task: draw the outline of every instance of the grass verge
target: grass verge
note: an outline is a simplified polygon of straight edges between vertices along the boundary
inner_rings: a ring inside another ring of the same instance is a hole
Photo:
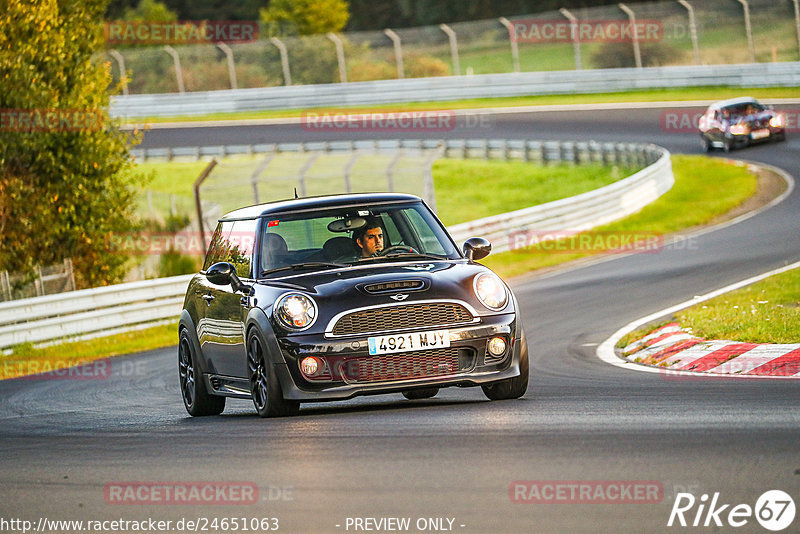
[[[757,178],[742,164],[732,164],[719,159],[700,156],[672,155],[675,183],[671,190],[637,213],[580,235],[553,242],[543,243],[489,256],[483,262],[502,276],[507,278],[581,258],[609,252],[617,248],[621,239],[649,240],[654,239],[655,246],[647,251],[657,253],[660,236],[706,224],[739,205],[756,192]]]
[[[714,101],[746,95],[759,99],[795,98],[800,97],[800,90],[795,87],[749,88],[732,87],[703,87],[639,90],[621,92],[560,95],[543,95],[516,97],[470,99],[452,101],[395,103],[370,106],[340,107],[329,109],[335,111],[347,110],[353,112],[384,112],[395,111],[454,110],[477,108],[513,107],[545,105],[563,105],[611,103],[675,101]],[[288,109],[217,113],[193,116],[156,117],[148,118],[132,118],[124,121],[125,124],[235,120],[299,117],[309,109]],[[314,113],[324,113],[327,108],[314,108]]]
[[[177,322],[154,327],[81,341],[75,341],[39,348],[35,348],[29,343],[14,346],[10,354],[0,356],[0,380],[44,372],[51,372],[108,357],[172,346],[176,344],[177,336]],[[56,379],[64,375],[52,373]]]
[[[706,339],[720,339],[756,343],[796,343],[800,342],[800,269],[796,269],[767,278],[752,285],[715,298],[677,313],[676,318],[681,326],[691,330],[693,335]]]

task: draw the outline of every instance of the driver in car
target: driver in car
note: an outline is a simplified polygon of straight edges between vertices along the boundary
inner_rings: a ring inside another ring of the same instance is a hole
[[[377,255],[383,250],[384,246],[382,227],[374,220],[368,220],[366,224],[357,230],[355,234],[355,241],[361,251],[361,256],[364,258],[373,257]]]

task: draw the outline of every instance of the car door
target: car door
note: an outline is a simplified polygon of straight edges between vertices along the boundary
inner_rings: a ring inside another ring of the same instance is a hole
[[[247,377],[247,367],[244,334],[244,322],[250,307],[250,300],[248,296],[233,291],[231,285],[222,286],[208,283],[208,296],[204,298],[207,303],[204,324],[204,335],[200,341],[209,365],[209,371],[222,376]],[[256,220],[232,221],[229,231],[226,227],[216,255],[212,260],[223,261],[233,264],[240,279],[246,284],[253,283],[252,262],[255,236]]]

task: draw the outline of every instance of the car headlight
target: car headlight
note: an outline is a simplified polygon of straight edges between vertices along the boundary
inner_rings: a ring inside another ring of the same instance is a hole
[[[745,135],[750,133],[749,125],[745,123],[740,123],[730,126],[730,133],[733,135]]]
[[[280,325],[290,330],[297,331],[307,329],[313,324],[317,317],[317,306],[313,299],[306,295],[299,293],[287,293],[279,298],[276,302],[273,310],[273,315]]]
[[[774,128],[785,128],[785,118],[781,113],[772,117],[769,121],[769,125]]]
[[[505,286],[501,280],[495,275],[487,273],[482,273],[475,277],[474,282],[474,292],[483,305],[492,310],[498,310],[503,308],[506,304],[508,300],[508,294]]]

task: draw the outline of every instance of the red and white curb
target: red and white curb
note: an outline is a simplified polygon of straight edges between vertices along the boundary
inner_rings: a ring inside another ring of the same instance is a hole
[[[706,340],[698,338],[683,330],[675,323],[671,323],[630,344],[619,355],[615,347],[624,336],[651,323],[689,307],[772,276],[800,267],[800,261],[786,266],[758,275],[656,312],[625,325],[598,346],[596,354],[605,363],[627,369],[669,375],[704,376],[722,376],[746,378],[800,379],[800,344],[757,344],[718,340]]]
[[[800,377],[800,344],[762,344],[720,340],[707,340],[693,336],[676,323],[671,323],[656,330],[622,349],[622,355],[626,360],[656,367],[669,371],[678,370],[709,374],[796,377]]]

